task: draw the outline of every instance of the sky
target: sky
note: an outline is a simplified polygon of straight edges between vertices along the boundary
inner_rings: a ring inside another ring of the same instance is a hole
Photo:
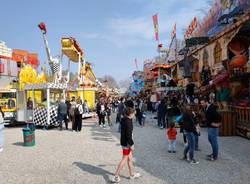
[[[48,31],[47,35],[52,56],[61,55],[61,37],[71,37],[76,38],[85,54],[85,59],[93,64],[94,71],[97,77],[101,77],[105,75],[111,75],[118,81],[126,79],[136,70],[135,57],[138,63],[138,67],[141,71],[143,67],[143,61],[157,56],[157,44],[154,37],[154,32],[152,20],[152,15],[158,13],[159,29],[159,36],[162,43],[166,46],[169,44],[172,29],[175,22],[177,23],[177,38],[183,39],[183,31],[187,28],[194,16],[202,17],[204,14],[201,9],[206,11],[209,7],[207,0],[199,0],[195,1],[191,0],[69,0],[26,0],[22,1],[16,0],[0,0],[1,8],[0,15],[1,19],[0,32],[0,40],[5,41],[8,47],[15,49],[27,50],[38,53],[40,61],[43,65],[47,62],[47,58],[41,33],[37,26],[41,22],[45,22]],[[67,58],[64,57],[63,63],[66,68],[67,65]],[[76,72],[76,65],[73,63],[71,70]]]

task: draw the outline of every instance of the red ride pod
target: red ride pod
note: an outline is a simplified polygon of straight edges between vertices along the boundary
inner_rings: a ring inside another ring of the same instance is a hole
[[[245,55],[238,55],[234,57],[233,57],[229,64],[230,68],[238,68],[242,67],[247,63],[248,59]]]

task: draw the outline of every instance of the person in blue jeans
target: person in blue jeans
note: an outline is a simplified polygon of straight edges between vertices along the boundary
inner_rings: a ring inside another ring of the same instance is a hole
[[[214,161],[218,159],[219,148],[218,141],[218,136],[221,119],[221,117],[219,113],[217,111],[216,106],[212,105],[214,104],[209,104],[208,99],[204,98],[200,100],[200,102],[205,111],[205,116],[207,121],[208,133],[208,140],[211,145],[212,149],[212,154],[207,155],[207,159],[210,161]]]
[[[166,103],[164,99],[163,98],[158,106],[157,111],[158,125],[161,129],[166,128],[166,124],[165,119],[166,121],[167,108]]]
[[[195,143],[195,134],[196,130],[195,123],[193,119],[192,115],[190,111],[190,107],[189,106],[185,106],[183,110],[182,121],[181,125],[183,129],[184,135],[185,135],[187,140],[187,144],[184,149],[184,155],[183,160],[188,160],[187,154],[189,153],[189,160],[191,164],[198,164],[199,162],[194,159]]]

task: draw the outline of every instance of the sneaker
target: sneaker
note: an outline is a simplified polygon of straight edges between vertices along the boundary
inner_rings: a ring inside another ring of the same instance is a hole
[[[169,153],[171,153],[170,149],[168,152]]]
[[[205,156],[208,158],[214,157],[213,156],[213,154],[210,154]]]
[[[176,151],[173,151],[173,153],[176,153]]]
[[[190,164],[199,164],[199,162],[194,159],[190,161]]]
[[[131,178],[129,179],[136,179],[142,176],[141,175],[140,173],[134,173],[134,175],[129,177]]]
[[[206,159],[209,161],[216,161],[218,159],[213,157],[213,156],[209,157]]]
[[[119,176],[114,176],[114,178],[110,181],[113,183],[119,183],[121,179],[120,178]]]
[[[160,129],[163,129],[163,126],[161,126]]]
[[[188,161],[186,160],[188,160],[187,156],[183,156],[182,160]]]

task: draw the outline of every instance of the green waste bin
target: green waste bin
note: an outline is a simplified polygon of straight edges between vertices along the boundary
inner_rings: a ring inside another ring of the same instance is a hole
[[[29,147],[30,146],[34,146],[35,144],[35,131],[33,131],[29,128],[24,128],[23,131],[24,145],[25,146]]]

